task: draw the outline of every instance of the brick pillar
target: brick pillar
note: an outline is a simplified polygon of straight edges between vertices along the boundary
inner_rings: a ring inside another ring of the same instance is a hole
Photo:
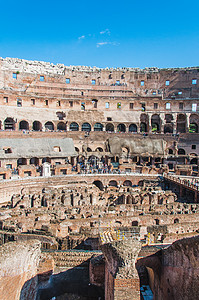
[[[106,260],[106,264],[105,277],[106,277],[105,284],[105,300],[140,300],[140,290],[139,277],[137,271],[135,267],[135,263],[137,259],[138,254],[141,248],[141,243],[137,240],[131,238],[119,241],[114,241],[111,243],[100,245]]]
[[[194,196],[194,202],[197,203],[198,203],[198,193],[199,192],[195,191]]]

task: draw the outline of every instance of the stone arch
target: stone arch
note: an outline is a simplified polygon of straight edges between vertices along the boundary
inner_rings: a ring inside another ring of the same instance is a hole
[[[189,129],[189,133],[198,133],[198,125],[197,124],[192,122],[193,123],[190,123]]]
[[[130,180],[126,180],[123,182],[123,186],[127,186],[132,187],[132,182]]]
[[[5,119],[4,122],[4,130],[15,130],[15,122],[13,118],[9,118],[9,117]]]
[[[94,131],[103,131],[103,127],[105,127],[100,123],[95,123],[94,127]]]
[[[118,184],[116,180],[112,180],[110,181],[109,182],[109,186],[117,187],[118,185]]]
[[[100,180],[96,180],[92,183],[102,191],[104,190],[104,188],[103,184]]]
[[[190,164],[193,164],[197,165],[198,163],[198,159],[197,158],[193,158],[190,160]]]
[[[35,157],[34,157],[30,159],[30,164],[34,164],[36,166],[40,165],[39,164],[39,158]]]
[[[42,164],[46,162],[51,163],[51,158],[47,157],[44,157],[42,160]]]
[[[159,225],[160,224],[160,220],[158,219],[154,219],[155,225]]]
[[[178,155],[185,155],[186,153],[184,149],[183,148],[179,148],[178,151]]]
[[[33,123],[33,127],[32,127],[34,131],[41,131],[42,130],[42,126],[41,122],[37,121],[34,121]]]
[[[148,132],[147,128],[147,124],[145,122],[141,122],[140,125],[140,131],[141,133]]]
[[[132,221],[132,226],[138,226],[138,221]]]
[[[129,127],[129,132],[137,132],[137,125],[135,124],[130,124]]]
[[[45,129],[51,131],[55,130],[54,129],[54,125],[53,122],[49,121],[48,120],[45,124]]]
[[[76,122],[72,122],[70,125],[70,131],[79,131],[79,126]]]
[[[161,119],[159,115],[158,114],[154,114],[153,116],[152,114],[151,121],[152,132],[160,132],[161,130]]]
[[[29,123],[27,121],[23,120],[19,122],[19,130],[29,130]]]
[[[90,132],[91,130],[91,125],[87,122],[86,122],[82,124],[82,129],[81,130],[86,132]]]
[[[23,165],[27,165],[27,159],[25,158],[19,158],[17,161],[17,166]]]
[[[174,224],[175,224],[179,223],[179,219],[177,218],[174,219]]]
[[[114,132],[114,125],[112,123],[108,123],[107,125],[106,123],[106,132]]]
[[[187,119],[185,114],[178,114],[177,117],[177,122],[176,120],[177,126],[177,132],[181,133],[185,133],[186,131],[187,120],[185,119]]]
[[[59,122],[57,125],[57,130],[64,131],[66,131],[66,124],[63,122]]]
[[[75,150],[78,154],[80,151],[78,147],[75,147]]]
[[[197,114],[191,114],[189,118],[189,124],[190,122],[189,131],[191,133],[198,133],[199,125],[199,115]]]
[[[119,132],[126,132],[126,128],[125,124],[121,123],[119,125],[118,123],[117,130]]]
[[[103,152],[103,148],[99,147],[98,146],[95,150],[95,152]]]

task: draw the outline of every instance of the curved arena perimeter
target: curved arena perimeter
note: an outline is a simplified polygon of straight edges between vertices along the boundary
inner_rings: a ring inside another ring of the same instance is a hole
[[[168,69],[148,68],[144,69],[130,68],[105,69],[77,66],[54,65],[50,63],[9,58],[0,58],[0,242],[0,290],[3,299],[56,299],[60,300],[69,299],[136,299],[198,299],[199,274],[198,269],[199,237],[199,173],[198,169],[199,147],[199,67]]]

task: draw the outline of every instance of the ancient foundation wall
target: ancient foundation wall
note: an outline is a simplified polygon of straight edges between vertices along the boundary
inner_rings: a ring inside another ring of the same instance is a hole
[[[130,180],[133,185],[137,185],[139,181],[148,178],[151,180],[157,178],[157,175],[139,175],[139,174],[135,176],[126,174],[122,174],[120,175],[116,174],[107,175],[99,174],[91,175],[71,175],[48,177],[34,177],[26,179],[27,178],[16,180],[5,180],[0,182],[0,203],[2,203],[10,201],[13,194],[29,193],[30,194],[43,189],[47,187],[65,186],[69,183],[83,183],[88,184],[92,183],[96,180],[102,181],[103,185],[108,185],[111,180],[116,180],[120,186],[125,180]]]
[[[192,299],[193,300],[197,300],[199,292],[199,270],[198,266],[199,258],[199,236],[197,236],[176,241],[169,247],[156,253],[155,255],[149,256],[138,261],[138,265],[144,265],[148,268],[150,268],[149,277],[152,279],[151,284],[155,283],[151,287],[154,294],[154,300],[169,300],[173,299],[186,300]]]
[[[14,242],[6,244],[0,247],[0,294],[2,300],[19,300],[17,299],[25,300],[29,299],[34,300],[36,296],[36,289],[38,284],[37,269],[39,267],[40,251],[40,242],[31,240],[33,241],[20,242],[16,243]]]

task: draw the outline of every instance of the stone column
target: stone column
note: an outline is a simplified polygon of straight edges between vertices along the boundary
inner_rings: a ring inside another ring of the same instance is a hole
[[[176,134],[177,132],[177,114],[175,113],[173,113],[173,134]]]
[[[151,120],[151,116],[152,115],[148,114],[149,119],[148,124],[148,133],[152,133],[152,127]]]
[[[135,265],[141,246],[140,241],[131,238],[119,241],[114,241],[111,243],[100,245],[106,260],[105,281],[105,300],[140,300],[140,288],[139,277]]]
[[[186,113],[186,126],[187,124],[186,132],[189,132],[190,122],[190,117],[191,113]]]

